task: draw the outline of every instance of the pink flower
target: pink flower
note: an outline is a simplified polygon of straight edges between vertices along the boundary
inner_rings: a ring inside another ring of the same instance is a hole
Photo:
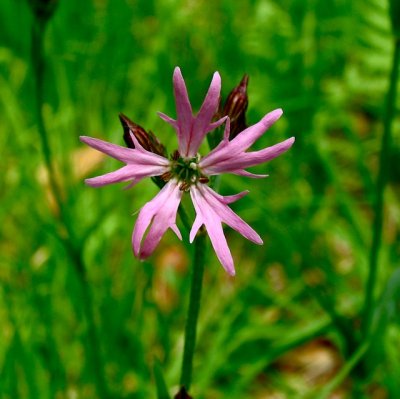
[[[240,132],[235,138],[229,140],[230,125],[229,118],[224,117],[216,122],[212,122],[219,103],[221,84],[220,75],[216,72],[213,77],[207,94],[199,112],[194,117],[187,91],[180,69],[174,69],[173,80],[177,114],[176,120],[160,112],[160,117],[174,127],[177,133],[179,148],[178,153],[169,159],[145,150],[131,133],[135,148],[126,148],[93,138],[82,136],[81,141],[96,149],[126,164],[116,171],[86,180],[87,184],[96,187],[118,182],[131,182],[130,187],[146,177],[162,176],[167,182],[158,194],[141,209],[132,236],[132,244],[135,255],[142,259],[149,257],[169,227],[181,240],[181,235],[176,223],[177,212],[182,196],[189,191],[196,213],[196,217],[190,233],[190,241],[192,243],[201,225],[205,226],[216,254],[222,265],[231,276],[235,274],[233,259],[223,232],[222,223],[227,224],[246,238],[257,244],[263,244],[260,236],[227,205],[245,196],[247,191],[231,196],[221,196],[210,188],[207,184],[209,176],[227,173],[259,178],[266,175],[254,175],[244,169],[273,159],[289,149],[295,141],[293,137],[275,145],[258,151],[246,151],[282,114],[282,110],[278,109],[266,115],[257,123]],[[219,145],[203,158],[198,153],[199,148],[207,133],[213,130],[225,122],[224,136]]]

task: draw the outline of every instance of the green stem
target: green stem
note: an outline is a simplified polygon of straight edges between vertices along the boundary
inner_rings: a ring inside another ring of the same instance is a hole
[[[61,191],[55,178],[54,166],[52,162],[52,156],[43,116],[42,109],[44,102],[44,81],[45,67],[43,43],[46,26],[46,22],[41,20],[36,19],[33,23],[32,32],[32,45],[31,49],[32,53],[32,62],[35,79],[34,81],[35,85],[36,102],[35,107],[38,130],[43,154],[47,170],[52,191],[58,205],[62,204],[61,195]]]
[[[192,274],[192,279],[189,304],[185,332],[185,338],[183,359],[180,383],[182,387],[189,391],[191,383],[193,361],[196,339],[196,331],[201,299],[201,295],[205,258],[205,251],[206,235],[202,232],[195,238],[194,260]]]
[[[363,313],[363,330],[366,337],[370,334],[372,325],[375,301],[374,294],[377,280],[378,270],[378,260],[382,237],[383,218],[384,192],[387,181],[389,169],[389,162],[391,139],[392,122],[395,114],[396,96],[397,84],[399,73],[400,51],[400,39],[396,38],[394,44],[393,60],[388,92],[387,94],[386,113],[384,121],[384,127],[381,145],[378,176],[376,187],[376,199],[374,211],[373,233],[369,264],[369,274],[366,286],[366,290]]]
[[[36,103],[35,110],[42,151],[49,178],[50,187],[55,199],[59,212],[58,226],[67,232],[66,238],[61,233],[59,236],[71,260],[80,283],[83,300],[83,305],[85,317],[87,324],[87,345],[85,345],[87,352],[87,359],[90,367],[93,371],[97,393],[99,398],[109,398],[108,392],[104,376],[104,368],[100,353],[100,346],[96,329],[95,322],[92,297],[87,279],[81,244],[75,237],[67,210],[65,207],[60,187],[57,181],[52,158],[52,153],[44,120],[42,110],[44,102],[44,95],[45,61],[43,45],[46,25],[46,20],[36,18],[33,23],[32,32],[32,63],[35,80],[35,87]]]
[[[326,399],[331,393],[335,389],[341,384],[350,373],[355,366],[360,362],[367,351],[370,343],[366,341],[358,348],[347,362],[335,376],[332,380],[327,383],[324,387],[315,397],[317,399]]]
[[[185,210],[182,205],[181,205],[178,210],[181,220],[184,226],[188,233],[191,229],[191,225],[189,219]]]

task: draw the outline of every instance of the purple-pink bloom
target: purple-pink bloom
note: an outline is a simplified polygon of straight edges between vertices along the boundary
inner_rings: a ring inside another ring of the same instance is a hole
[[[144,149],[131,133],[135,148],[126,148],[93,138],[82,136],[81,141],[96,149],[124,163],[123,167],[113,172],[86,180],[87,184],[96,187],[119,182],[131,182],[130,187],[146,177],[161,176],[168,181],[158,194],[141,209],[132,236],[132,245],[135,256],[144,259],[151,255],[165,233],[169,229],[173,230],[181,240],[181,235],[176,223],[176,217],[182,196],[189,191],[196,213],[196,217],[190,233],[190,242],[193,241],[200,227],[204,225],[219,260],[226,271],[231,275],[235,274],[233,259],[222,228],[222,223],[227,224],[246,238],[257,244],[262,244],[261,237],[228,206],[246,195],[247,191],[231,196],[222,196],[210,188],[207,184],[209,176],[229,173],[251,177],[265,177],[265,175],[255,175],[244,169],[272,160],[289,149],[295,141],[293,137],[275,145],[258,151],[247,151],[251,146],[282,114],[282,110],[278,109],[269,113],[254,125],[247,128],[229,140],[230,126],[229,118],[225,116],[214,123],[213,119],[219,105],[221,82],[219,72],[215,73],[204,101],[197,115],[193,115],[185,83],[179,68],[174,69],[173,81],[177,115],[176,120],[160,112],[160,117],[176,129],[178,140],[179,156],[174,156],[169,159]],[[226,121],[224,135],[219,145],[203,158],[198,153],[199,148],[206,135]]]

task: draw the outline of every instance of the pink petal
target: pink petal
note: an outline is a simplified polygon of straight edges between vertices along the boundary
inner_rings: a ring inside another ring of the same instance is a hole
[[[144,177],[157,176],[161,175],[169,170],[169,162],[166,158],[148,151],[141,146],[133,135],[131,136],[135,144],[135,148],[126,148],[94,138],[83,136],[80,137],[81,141],[87,144],[97,150],[107,154],[116,159],[126,163],[125,166],[117,170],[103,175],[85,180],[86,184],[96,187],[119,182],[132,181],[129,187],[135,184]]]
[[[225,202],[220,199],[220,195],[215,192],[208,186],[199,184],[198,188],[201,193],[206,200],[210,207],[217,213],[220,220],[238,232],[246,238],[251,241],[257,244],[262,244],[263,242],[260,236],[242,219],[228,206],[227,206]]]
[[[200,161],[200,166],[206,170],[206,168],[217,164],[222,164],[224,161],[228,163],[236,159],[240,159],[241,155],[277,120],[282,114],[282,109],[277,109],[264,116],[259,122],[251,126],[240,133],[231,141],[226,141],[227,130],[225,131],[224,140],[213,150]],[[233,169],[240,169],[240,167],[236,167]]]
[[[224,197],[215,192],[207,186],[199,183],[197,186],[192,186],[190,190],[191,196],[196,212],[196,218],[190,233],[190,241],[193,241],[199,228],[204,224],[210,237],[211,242],[219,260],[227,272],[233,276],[235,272],[232,257],[222,229],[222,222],[227,224],[248,239],[258,244],[262,244],[262,240],[256,232],[226,205],[243,197],[248,192],[243,192],[232,196]]]
[[[242,148],[248,148],[260,137],[280,118],[283,113],[282,109],[277,109],[272,111],[266,115],[257,123],[249,127],[240,133],[232,140],[232,144],[235,144],[235,147]]]
[[[85,179],[85,183],[93,187],[98,187],[110,184],[128,181],[132,180],[136,183],[144,177],[161,175],[166,171],[165,167],[154,165],[127,165],[115,171],[99,176],[93,178]]]
[[[177,116],[176,120],[162,113],[158,113],[160,117],[176,129],[179,145],[179,151],[182,156],[186,158],[190,158],[195,156],[206,134],[222,124],[226,118],[222,118],[215,122],[211,122],[218,108],[220,96],[221,83],[221,79],[218,72],[214,73],[209,89],[201,107],[196,117],[193,116],[192,109],[189,99],[187,89],[180,69],[176,66],[173,76],[173,82]]]
[[[237,201],[242,198],[250,192],[247,190],[244,191],[234,195],[224,196],[221,195],[214,191],[213,190],[213,194],[217,199],[225,204],[229,204]]]
[[[94,187],[98,187],[103,186],[109,184],[123,182],[135,179],[129,166],[125,166],[117,170],[97,177],[85,179],[85,183],[90,186]]]
[[[176,216],[183,192],[179,188],[178,184],[174,179],[167,183],[157,195],[141,209],[136,223],[134,229],[132,237],[132,244],[135,255],[143,259],[149,257],[169,227],[181,238],[180,232],[176,225]],[[148,230],[146,237],[145,235],[147,228]]]
[[[210,131],[221,125],[227,118],[222,118],[216,122],[212,123],[211,122],[216,112],[217,112],[220,99],[221,81],[219,73],[215,71],[207,94],[199,112],[195,118],[194,117],[193,125],[188,142],[188,146],[186,150],[187,157],[195,156],[206,134]]]
[[[176,102],[177,120],[179,120],[181,124],[184,129],[188,129],[192,121],[192,110],[186,86],[180,68],[176,67],[173,74],[173,81],[175,100]]]
[[[208,168],[204,168],[205,173],[208,174],[222,173],[231,172],[237,169],[238,170],[257,165],[263,163],[267,162],[277,157],[291,148],[295,140],[293,137],[282,142],[272,146],[259,151],[251,152],[246,152],[242,154],[234,159],[231,159],[220,162]]]
[[[179,152],[183,155],[185,154],[190,140],[190,136],[192,132],[193,118],[191,105],[189,99],[187,90],[180,68],[176,67],[174,71],[173,78],[174,93],[175,97],[177,117],[176,122],[176,127],[179,145]]]
[[[166,122],[173,126],[176,130],[178,127],[176,120],[161,112],[157,112],[158,116]]]
[[[210,176],[225,173],[231,173],[248,177],[259,178],[265,177],[267,175],[259,175],[248,172],[243,169],[269,161],[277,157],[289,149],[295,141],[294,137],[288,139],[282,142],[259,151],[250,152],[246,152],[249,146],[253,144],[255,140],[261,136],[265,130],[280,117],[283,112],[279,109],[268,114],[258,123],[246,129],[235,137],[232,141],[228,141],[229,129],[229,121],[227,123],[223,139],[218,146],[200,161],[199,165],[205,175]]]
[[[232,256],[225,237],[223,231],[221,223],[218,219],[218,217],[208,205],[196,187],[192,186],[190,191],[192,200],[197,214],[197,216],[190,235],[191,242],[193,241],[195,234],[200,226],[203,224],[205,225],[213,247],[219,260],[226,271],[231,275],[235,275],[235,271]]]
[[[246,177],[259,179],[268,177],[270,175],[264,174],[255,174],[242,169],[243,170],[238,169],[240,170],[233,170],[225,173],[229,173],[237,175]]]
[[[133,149],[124,147],[114,144],[98,139],[85,136],[80,136],[80,140],[91,147],[112,157],[125,163],[130,164],[153,165],[165,166],[169,165],[169,161],[165,158],[157,154],[155,154],[146,150],[141,147]]]

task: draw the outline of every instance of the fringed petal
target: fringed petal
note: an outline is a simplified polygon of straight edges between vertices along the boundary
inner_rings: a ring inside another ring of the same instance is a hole
[[[170,180],[162,189],[158,194],[141,209],[132,235],[132,244],[135,255],[140,258],[144,259],[151,255],[154,250],[167,230],[171,228],[181,240],[181,235],[176,225],[176,216],[183,192],[180,190],[176,180]]]

